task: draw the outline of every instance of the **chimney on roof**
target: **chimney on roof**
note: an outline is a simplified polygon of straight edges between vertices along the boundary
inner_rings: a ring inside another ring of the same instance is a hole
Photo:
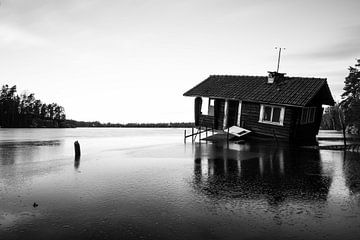
[[[282,81],[283,80],[286,73],[281,73],[270,71],[268,71],[268,76],[267,83],[269,84],[278,83]]]

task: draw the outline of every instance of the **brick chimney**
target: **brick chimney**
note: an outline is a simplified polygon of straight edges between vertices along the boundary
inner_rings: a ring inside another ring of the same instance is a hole
[[[286,73],[280,73],[276,72],[268,71],[268,76],[267,83],[269,84],[278,83],[282,81],[283,80]]]

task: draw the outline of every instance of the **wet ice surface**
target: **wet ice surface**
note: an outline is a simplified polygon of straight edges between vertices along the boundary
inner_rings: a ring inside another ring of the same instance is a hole
[[[284,146],[276,147],[272,141],[268,142],[227,145],[182,143],[183,129],[0,129],[0,239],[197,239],[358,239],[360,235],[360,156],[356,153],[322,150]],[[74,140],[79,140],[82,152],[80,162],[74,161],[73,144]],[[35,201],[39,206],[33,207]]]

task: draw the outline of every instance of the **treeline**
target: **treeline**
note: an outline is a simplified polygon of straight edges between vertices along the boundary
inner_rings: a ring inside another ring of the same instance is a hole
[[[328,130],[342,130],[342,124],[341,119],[343,119],[345,129],[347,133],[356,134],[360,134],[360,100],[358,100],[345,107],[342,102],[336,104],[325,109],[322,117],[322,121],[319,129]]]
[[[347,133],[360,134],[360,59],[357,59],[357,62],[354,67],[350,66],[349,69],[349,73],[344,82],[345,84],[342,95],[343,100],[335,105],[325,109],[322,120],[321,125],[321,129],[331,129],[338,130],[342,129],[343,123]]]
[[[17,90],[16,86],[9,87],[8,85],[3,85],[1,89],[0,98],[0,127],[66,127],[65,119],[66,119],[65,111],[63,107],[55,103],[47,104],[36,98],[34,93],[26,94],[28,93],[17,94]]]
[[[133,128],[187,128],[194,127],[194,123],[190,122],[179,122],[171,123],[173,122],[167,123],[129,123],[125,124],[117,123],[101,123],[98,121],[89,122],[83,121],[70,120],[66,120],[66,125],[70,127],[112,127]]]
[[[340,107],[339,103],[337,103],[333,106],[327,107],[324,111],[322,118],[320,129],[327,130],[341,130],[342,128],[340,117],[341,117],[340,112]]]

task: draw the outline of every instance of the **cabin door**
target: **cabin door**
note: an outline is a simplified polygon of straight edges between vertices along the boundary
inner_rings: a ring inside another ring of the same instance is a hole
[[[227,123],[227,127],[231,127],[232,126],[237,125],[238,115],[238,113],[239,101],[233,100],[229,100],[228,103],[228,114]]]

